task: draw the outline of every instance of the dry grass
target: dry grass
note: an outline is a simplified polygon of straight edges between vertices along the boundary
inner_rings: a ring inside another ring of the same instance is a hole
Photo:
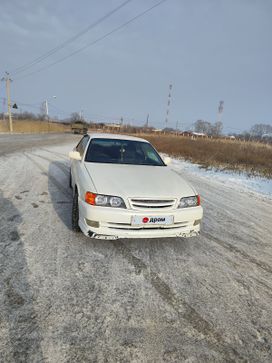
[[[31,133],[52,132],[61,132],[70,131],[70,126],[68,125],[64,125],[60,123],[55,123],[43,121],[29,120],[13,120],[13,131],[17,133]],[[7,120],[3,121],[1,119],[0,124],[0,132],[9,132],[9,124]]]
[[[134,136],[140,136],[150,141],[156,148],[160,152],[166,153],[174,157],[180,157],[199,164],[206,168],[212,167],[240,171],[245,171],[251,175],[261,175],[272,179],[272,145],[267,145],[255,142],[250,142],[236,141],[217,139],[193,139],[186,137],[171,135],[138,134]],[[70,131],[70,125],[64,125],[60,123],[48,123],[44,121],[23,120],[14,120],[13,123],[14,132],[23,133],[58,132],[65,132]],[[0,121],[0,132],[9,132],[9,127],[8,121]]]
[[[272,146],[254,142],[233,141],[227,140],[199,139],[191,139],[187,137],[168,135],[144,135],[143,137],[149,140],[160,152],[164,152],[174,157],[181,157],[185,159],[199,164],[205,167],[217,167],[221,169],[226,169],[240,171],[245,171],[252,175],[260,175],[271,178],[272,176]]]

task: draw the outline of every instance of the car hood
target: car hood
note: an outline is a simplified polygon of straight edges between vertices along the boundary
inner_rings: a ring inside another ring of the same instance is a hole
[[[179,175],[169,167],[159,166],[133,165],[108,164],[96,163],[85,163],[85,166],[94,184],[97,193],[102,194],[120,196],[124,198],[139,197],[145,197],[149,198],[158,197],[166,197],[179,198],[196,194],[195,190]]]

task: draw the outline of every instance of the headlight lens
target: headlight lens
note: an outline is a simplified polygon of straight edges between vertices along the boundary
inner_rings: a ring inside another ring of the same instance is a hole
[[[102,206],[103,206],[107,205],[108,201],[108,200],[107,196],[103,195],[96,195],[95,200],[95,205]]]
[[[115,207],[120,208],[123,202],[123,200],[119,197],[110,197],[109,200],[110,205],[113,207]]]
[[[179,203],[178,208],[185,208],[199,206],[200,204],[200,196],[198,195],[194,196],[193,196],[181,198]]]
[[[122,198],[116,196],[112,196],[97,194],[89,192],[86,192],[85,197],[85,202],[91,205],[96,206],[101,206],[117,208],[126,208],[125,204]]]

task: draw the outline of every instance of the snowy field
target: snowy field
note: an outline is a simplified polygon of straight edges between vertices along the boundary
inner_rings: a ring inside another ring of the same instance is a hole
[[[204,168],[199,165],[186,161],[179,159],[172,159],[171,167],[176,171],[182,170],[195,176],[199,178],[204,178],[207,180],[211,180],[219,182],[228,187],[233,188],[238,191],[256,195],[256,196],[269,198],[272,199],[272,179],[268,179],[260,177],[254,176],[250,176],[243,172],[223,171],[213,168],[208,169]]]

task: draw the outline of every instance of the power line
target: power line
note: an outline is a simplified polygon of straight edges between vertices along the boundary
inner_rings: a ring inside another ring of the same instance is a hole
[[[168,0],[162,0],[145,10],[119,26],[115,28],[111,31],[107,33],[93,41],[75,51],[60,59],[37,70],[18,78],[15,80],[19,80],[27,77],[40,72],[66,60],[67,59],[81,52],[87,48],[94,45],[108,37],[114,33],[130,24],[152,10]]]
[[[240,131],[245,131],[241,129],[228,126],[226,126],[224,125],[225,130],[226,129],[230,129]]]
[[[95,119],[113,120],[118,121],[120,118],[120,116],[116,116],[110,115],[112,116],[107,115],[95,114],[86,113],[86,117]],[[16,103],[19,107],[24,106],[37,109],[40,109],[41,103],[42,102],[36,103],[24,103],[14,99],[13,98],[12,103]],[[52,109],[53,108],[61,114],[69,116],[71,113],[70,111],[64,110],[61,108],[55,105],[51,102],[48,102],[48,103]],[[132,121],[136,119],[127,116],[123,117],[124,121]],[[4,97],[0,97],[1,100],[6,100],[6,98]]]
[[[68,112],[63,110],[63,109],[60,108],[54,105],[53,103],[49,102],[48,102],[50,106],[51,107],[52,107],[58,111],[59,112],[63,113],[64,114],[68,114]]]
[[[90,25],[61,44],[50,50],[40,56],[25,64],[21,66],[16,68],[12,71],[10,72],[13,74],[17,74],[22,72],[41,62],[57,52],[65,47],[80,37],[85,34],[98,25],[104,21],[118,11],[126,5],[133,0],[126,0],[121,4],[99,19]]]
[[[39,103],[25,103],[18,101],[14,99],[11,99],[12,103],[17,103],[18,105],[27,106],[33,107],[38,106],[41,104]],[[7,99],[4,97],[0,97],[0,99]]]

